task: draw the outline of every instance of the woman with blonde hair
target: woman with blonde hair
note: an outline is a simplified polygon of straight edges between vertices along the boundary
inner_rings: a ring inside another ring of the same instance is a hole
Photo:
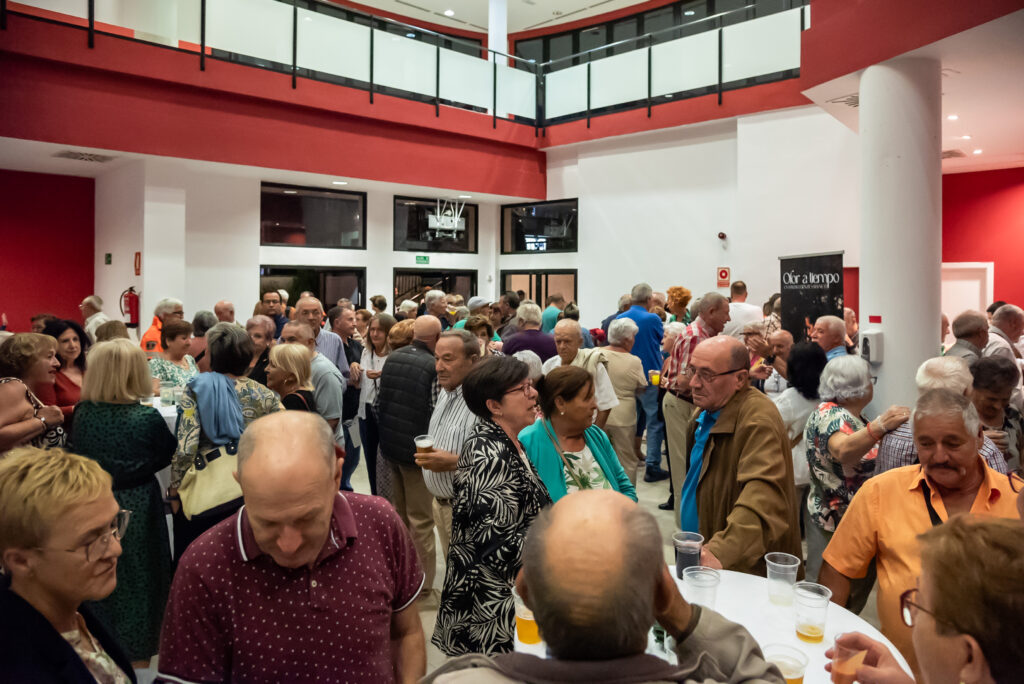
[[[367,339],[361,354],[360,367],[364,377],[360,384],[359,410],[357,414],[371,493],[375,495],[379,494],[378,479],[382,477],[390,479],[390,471],[384,463],[378,463],[379,436],[376,411],[374,407],[383,367],[392,348],[389,342],[390,333],[397,323],[394,317],[382,312],[374,315],[367,327]]]
[[[101,682],[119,684],[136,681],[130,661],[94,611],[92,602],[104,599],[114,590],[118,580],[116,571],[123,537],[131,512],[122,509],[111,493],[111,478],[95,461],[60,449],[21,448],[0,459],[0,563],[4,570],[0,580],[0,677],[9,682]]]
[[[138,403],[151,393],[151,376],[145,353],[138,345],[127,339],[117,339],[96,344],[90,353],[89,368],[85,376],[81,400],[76,411],[71,441],[74,451],[94,459],[113,479],[113,493],[121,508],[133,511],[132,519],[125,532],[125,548],[117,567],[118,587],[110,596],[94,605],[97,614],[112,629],[131,660],[137,667],[146,668],[151,657],[157,653],[161,626],[171,578],[170,545],[160,486],[153,475],[170,464],[177,442],[157,409]]]
[[[306,347],[296,344],[285,344],[272,347],[269,353],[269,362],[267,366],[267,387],[278,394],[285,409],[316,412],[316,407],[311,380],[311,359],[309,351]]]
[[[63,428],[64,414],[56,405],[46,405],[36,395],[47,388],[51,393],[60,362],[57,357],[57,341],[52,337],[36,333],[17,333],[0,343],[0,454],[16,446],[27,444],[43,448],[64,446],[67,436]]]

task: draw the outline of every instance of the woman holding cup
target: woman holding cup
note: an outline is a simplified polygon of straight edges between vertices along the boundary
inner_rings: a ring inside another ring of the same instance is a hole
[[[612,321],[608,328],[608,345],[603,349],[609,378],[619,402],[610,412],[604,428],[621,465],[631,483],[635,486],[637,469],[644,463],[643,459],[638,460],[634,442],[636,438],[637,426],[636,400],[644,391],[657,392],[657,388],[648,385],[640,358],[631,353],[638,330],[637,324],[629,318],[620,318]]]

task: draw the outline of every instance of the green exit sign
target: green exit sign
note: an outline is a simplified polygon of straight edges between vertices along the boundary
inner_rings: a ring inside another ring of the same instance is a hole
[[[417,265],[423,264],[425,265],[430,263],[430,257],[427,255],[418,255],[415,257]]]

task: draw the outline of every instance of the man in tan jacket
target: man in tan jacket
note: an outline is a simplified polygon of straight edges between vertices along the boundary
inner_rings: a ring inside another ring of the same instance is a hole
[[[687,367],[680,372],[686,375],[698,410],[688,424],[686,443],[687,477],[680,490],[680,528],[700,533],[706,539],[701,556],[701,565],[764,575],[764,553],[778,550],[802,558],[790,443],[786,428],[773,402],[749,384],[749,354],[743,343],[729,336],[716,336],[697,346]]]

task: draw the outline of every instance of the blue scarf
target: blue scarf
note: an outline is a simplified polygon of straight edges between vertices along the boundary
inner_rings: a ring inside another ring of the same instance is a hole
[[[196,375],[189,381],[188,386],[196,396],[197,407],[202,430],[215,446],[221,446],[238,441],[245,427],[242,411],[235,389],[234,381],[221,373],[207,372]]]

